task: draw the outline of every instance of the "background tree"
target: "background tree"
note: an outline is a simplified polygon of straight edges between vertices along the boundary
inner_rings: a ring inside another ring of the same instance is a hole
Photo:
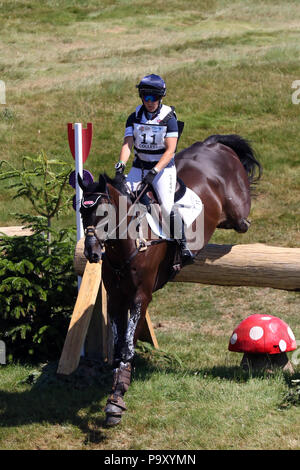
[[[0,245],[0,339],[5,342],[9,360],[18,360],[23,361],[56,359],[61,351],[77,292],[77,280],[73,268],[73,259],[76,236],[76,228],[55,230],[52,225],[52,219],[59,216],[64,211],[70,208],[71,195],[67,191],[67,182],[72,167],[61,160],[48,158],[43,152],[36,156],[23,158],[21,167],[17,168],[7,161],[0,161],[0,180],[8,182],[8,188],[15,191],[14,198],[24,198],[30,201],[34,214],[14,214],[33,230],[33,234],[29,236],[9,237],[1,234]]]
[[[35,215],[15,213],[15,216],[20,219],[26,224],[31,226],[36,231],[46,231],[48,243],[51,243],[51,233],[52,219],[71,207],[70,206],[72,196],[65,191],[72,166],[58,159],[48,159],[46,153],[42,152],[36,156],[23,156],[21,168],[17,168],[12,164],[4,159],[0,163],[0,181],[4,180],[8,181],[8,189],[13,189],[15,192],[14,199],[19,198],[25,198],[30,201]]]

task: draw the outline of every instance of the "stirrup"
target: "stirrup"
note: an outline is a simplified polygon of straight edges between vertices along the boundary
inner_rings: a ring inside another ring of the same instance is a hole
[[[194,255],[190,253],[191,254],[186,255],[182,255],[182,266],[190,265],[194,263]]]
[[[187,246],[185,241],[181,241],[180,244],[180,252],[182,264],[184,266],[188,264],[193,264],[194,260],[194,256]]]

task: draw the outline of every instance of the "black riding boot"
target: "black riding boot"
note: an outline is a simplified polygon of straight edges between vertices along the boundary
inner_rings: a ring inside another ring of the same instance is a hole
[[[187,264],[192,264],[194,256],[188,248],[184,230],[184,223],[179,214],[175,215],[176,214],[172,211],[170,214],[170,233],[172,238],[175,238],[179,245],[180,249],[181,261],[183,266]],[[180,226],[181,223],[181,232],[177,231]],[[181,234],[181,238],[177,238],[177,237],[179,233]],[[177,229],[175,229],[175,223],[177,223]],[[180,217],[180,219],[178,218],[176,217]]]
[[[183,223],[182,232],[182,238],[179,240],[178,241],[181,252],[181,258],[183,267],[184,266],[188,264],[192,264],[194,260],[194,256],[187,246],[187,243],[184,231],[184,225]]]

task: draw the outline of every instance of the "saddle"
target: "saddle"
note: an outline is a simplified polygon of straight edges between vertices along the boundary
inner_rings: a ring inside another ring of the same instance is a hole
[[[140,203],[145,205],[146,207],[154,203],[159,204],[157,195],[155,189],[151,186],[141,197],[139,200]],[[186,191],[186,186],[184,182],[177,175],[177,180],[174,198],[174,202],[178,201],[185,195]],[[144,189],[143,186],[141,189],[137,191],[136,195],[137,199]],[[132,202],[134,202],[134,198],[132,196]]]
[[[174,248],[174,255],[169,280],[173,279],[174,276],[180,271],[182,267],[182,263],[179,244],[176,239],[172,239],[174,232],[174,226],[171,220],[171,225],[170,229],[171,233],[171,237],[168,241],[173,244]],[[151,210],[151,204],[155,204],[159,205],[157,194],[155,190],[151,185],[142,195],[139,200],[139,203],[143,204],[146,208],[149,213]],[[174,198],[174,202],[179,201],[185,194],[187,189],[185,183],[177,175],[177,180]],[[136,200],[140,195],[144,189],[143,187],[136,192]],[[131,196],[133,203],[135,198]],[[161,240],[163,239],[159,237]]]

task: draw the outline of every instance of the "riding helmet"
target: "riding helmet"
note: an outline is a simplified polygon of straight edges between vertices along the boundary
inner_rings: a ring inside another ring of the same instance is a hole
[[[164,80],[159,76],[154,74],[150,74],[150,75],[145,76],[136,87],[138,88],[140,98],[146,92],[150,92],[154,93],[159,96],[164,97],[166,94],[166,85]]]

